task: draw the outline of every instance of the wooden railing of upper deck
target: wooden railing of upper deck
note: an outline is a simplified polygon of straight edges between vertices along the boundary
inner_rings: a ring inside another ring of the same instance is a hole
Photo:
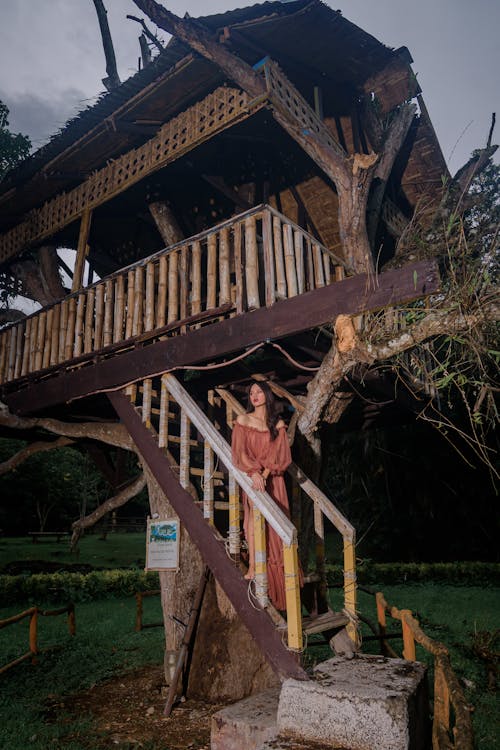
[[[47,374],[62,366],[66,369],[81,366],[98,354],[103,356],[173,333],[182,333],[225,317],[240,314],[344,279],[344,268],[341,261],[317,241],[314,237],[269,206],[261,205],[127,267],[83,289],[3,330],[0,334],[0,384],[24,378],[34,373]]]

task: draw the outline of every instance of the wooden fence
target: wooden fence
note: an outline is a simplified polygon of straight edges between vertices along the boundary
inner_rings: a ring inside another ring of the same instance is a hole
[[[424,633],[410,610],[400,610],[388,604],[382,593],[378,592],[376,596],[377,613],[380,636],[385,652],[394,657],[398,656],[383,638],[386,632],[386,613],[401,622],[403,643],[403,658],[410,660],[416,660],[415,642],[419,644],[434,656],[434,706],[432,740],[433,750],[473,750],[474,745],[471,718],[460,684],[452,668],[448,651],[442,643],[433,640]]]
[[[143,599],[152,596],[157,596],[161,594],[161,590],[152,590],[148,591],[139,591],[135,593],[136,601],[136,608],[135,631],[139,632],[146,628],[159,627],[163,627],[164,622],[150,623],[143,623]]]
[[[74,636],[76,633],[75,608],[72,602],[65,607],[55,610],[42,610],[35,606],[4,620],[0,620],[0,629],[18,622],[26,618],[30,618],[29,627],[29,651],[0,668],[0,674],[30,658],[35,665],[37,654],[42,652],[38,647],[37,637],[38,635],[38,616],[56,616],[67,613],[68,617],[68,627],[70,635]]]
[[[184,333],[201,325],[245,312],[328,285],[345,277],[342,262],[336,258],[310,234],[270,207],[261,205],[239,215],[213,228],[163,250],[89,286],[5,329],[0,334],[0,384],[22,378],[32,373],[79,366],[98,355],[105,356],[119,350],[176,332]]]

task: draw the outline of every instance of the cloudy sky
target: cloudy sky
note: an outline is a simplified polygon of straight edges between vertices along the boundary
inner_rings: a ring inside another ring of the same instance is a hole
[[[485,144],[493,111],[497,111],[500,119],[500,47],[498,40],[500,25],[500,1],[489,0],[327,0],[331,7],[342,10],[343,15],[391,47],[408,46],[414,60],[413,68],[417,75],[446,159],[453,172],[466,161],[472,150]],[[35,147],[40,146],[72,116],[93,100],[103,88],[101,80],[105,75],[105,64],[93,0],[0,0],[0,97],[10,108],[10,129],[30,135]],[[105,0],[121,79],[125,79],[137,70],[139,25],[125,18],[128,13],[143,17],[132,0]],[[252,0],[165,0],[165,5],[177,14],[204,15],[252,4]],[[500,122],[493,141],[500,142]]]

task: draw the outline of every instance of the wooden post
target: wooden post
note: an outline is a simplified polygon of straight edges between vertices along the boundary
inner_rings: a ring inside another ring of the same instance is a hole
[[[406,619],[406,616],[412,616],[411,610],[401,610],[401,618],[403,638],[403,656],[405,659],[415,661],[416,657],[415,642],[411,628]]]
[[[167,324],[178,320],[178,295],[179,291],[178,264],[178,251],[174,251],[168,254],[168,303]]]
[[[307,282],[305,286],[305,291],[310,291],[315,289],[315,278],[313,256],[313,252],[311,240],[307,237],[305,237],[305,252],[306,260]]]
[[[260,307],[259,289],[258,282],[259,276],[257,238],[256,233],[256,221],[255,216],[250,216],[245,219],[245,271],[247,295],[247,307],[250,309],[255,309]]]
[[[158,294],[156,316],[156,323],[157,327],[162,327],[165,325],[166,317],[167,295],[167,288],[168,282],[167,278],[168,270],[168,263],[167,256],[162,255],[159,260],[158,283]]]
[[[93,348],[94,315],[95,295],[95,289],[92,288],[87,291],[87,301],[85,314],[84,333],[84,353],[88,353],[92,352]]]
[[[134,297],[135,277],[134,270],[129,270],[127,277],[127,309],[126,316],[125,335],[125,339],[129,339],[132,335],[134,315]]]
[[[283,251],[282,227],[280,218],[277,216],[273,216],[273,226],[274,250],[276,270],[277,295],[278,299],[286,299],[287,295],[287,291],[284,258]]]
[[[204,517],[210,525],[214,525],[214,454],[209,442],[204,440],[204,463],[203,486],[203,505]]]
[[[345,276],[345,272],[343,267],[341,266],[335,266],[335,281],[340,281],[344,280]]]
[[[223,227],[219,233],[219,306],[231,302],[230,283],[230,258],[229,235],[229,227]]]
[[[238,562],[240,557],[240,512],[239,491],[234,477],[230,472],[228,485],[229,501],[229,531],[228,535],[229,543],[229,552],[234,561]]]
[[[315,539],[316,571],[323,580],[325,573],[325,543],[324,520],[323,514],[321,509],[315,502],[313,508],[314,517]]]
[[[180,428],[180,461],[179,482],[184,489],[188,489],[189,485],[190,451],[190,422],[186,410],[181,407]]]
[[[7,378],[9,381],[13,379],[14,373],[15,360],[17,337],[17,328],[14,326],[9,329],[8,359],[8,363]],[[40,369],[39,367],[36,369]]]
[[[191,252],[192,257],[191,272],[191,314],[194,315],[201,312],[201,245],[200,241],[193,241]]]
[[[114,281],[111,279],[105,282],[105,308],[104,317],[103,340],[103,346],[107,346],[111,344],[113,340],[113,323],[114,301]]]
[[[134,281],[134,296],[133,313],[132,336],[142,333],[143,327],[143,268],[139,266],[135,268]]]
[[[42,369],[49,367],[50,361],[50,355],[52,336],[53,314],[53,309],[52,307],[47,310],[46,315],[45,328],[45,332],[42,356]]]
[[[328,285],[331,283],[331,261],[330,257],[328,253],[321,251],[324,271],[325,280],[325,284]]]
[[[179,320],[184,320],[188,315],[188,291],[189,251],[188,246],[184,245],[180,250],[179,271],[180,292],[179,307]],[[186,333],[186,326],[181,326],[181,334]]]
[[[83,341],[84,319],[86,295],[82,293],[78,295],[76,318],[75,330],[74,355],[76,357],[81,356],[83,349]]]
[[[318,243],[314,243],[312,247],[313,258],[314,268],[314,287],[319,288],[325,286],[325,278],[323,265],[322,252],[321,248]]]
[[[6,378],[7,348],[8,332],[3,332],[5,333],[0,333],[0,382],[5,382]],[[25,352],[23,359],[23,368],[22,375],[26,374],[29,358],[28,356],[29,348],[28,344],[29,340],[29,333],[31,325],[31,319],[27,319]],[[26,359],[26,368],[25,366],[24,359]]]
[[[59,353],[58,349],[59,345],[59,330],[60,326],[61,304],[56,304],[53,309],[53,316],[51,336],[51,342],[50,365],[52,366],[57,364],[58,362]]]
[[[301,651],[303,646],[302,635],[301,605],[300,600],[299,567],[298,560],[297,543],[287,546],[283,546],[287,617],[288,633],[288,647],[294,650]]]
[[[217,236],[215,231],[207,236],[207,296],[206,309],[208,310],[216,307],[216,279],[217,257]]]
[[[125,298],[125,279],[123,275],[119,275],[116,280],[115,309],[114,314],[113,337],[113,342],[117,342],[122,340],[124,335]]]
[[[134,628],[136,632],[140,632],[142,629],[143,602],[142,592],[136,592],[136,611],[135,628]]]
[[[384,600],[383,596],[380,592],[376,592],[376,602],[378,625],[379,625],[380,645],[382,655],[387,655],[387,650],[385,638],[386,632],[386,614]]]
[[[95,308],[95,319],[94,342],[94,349],[98,350],[102,347],[102,343],[104,322],[104,300],[105,286],[103,282],[96,287]]]
[[[67,329],[67,325],[69,306],[69,300],[63,300],[61,303],[61,309],[59,325],[59,336],[58,355],[58,359],[57,363],[62,363],[65,359],[65,345]]]
[[[264,263],[265,283],[265,292],[266,306],[270,306],[274,304],[276,297],[276,282],[274,260],[273,235],[271,216],[269,210],[264,210],[262,216],[262,226],[263,248]]]
[[[439,739],[439,727],[448,732],[450,728],[450,696],[448,686],[440,658],[437,656],[434,661],[434,693],[433,742],[436,735]],[[436,744],[437,750],[441,750],[439,744]]]
[[[146,267],[146,285],[145,308],[145,325],[144,330],[149,331],[154,328],[155,298],[155,265],[153,262],[149,262]]]
[[[160,409],[159,432],[158,443],[159,447],[163,448],[168,446],[168,431],[169,409],[169,393],[165,383],[162,378],[161,382],[160,401]]]
[[[30,336],[29,345],[29,361],[28,372],[30,373],[34,371],[35,367],[35,358],[37,337],[39,316],[37,315],[31,319],[32,323],[31,324]]]
[[[73,603],[70,603],[68,610],[68,629],[71,636],[76,635],[76,624],[75,611],[75,607]]]
[[[293,237],[293,230],[290,224],[286,223],[283,227],[283,234],[286,276],[288,291],[287,298],[295,297],[298,293],[297,278]]]
[[[83,281],[83,276],[85,261],[89,249],[88,244],[92,215],[92,211],[86,207],[82,213],[75,265],[73,276],[71,292],[76,292],[82,287]]]
[[[151,426],[151,410],[152,388],[152,379],[148,378],[143,381],[142,408],[142,420],[146,425],[149,429]]]
[[[252,510],[253,514],[254,532],[255,580],[255,591],[256,597],[261,606],[264,607],[269,603],[268,594],[267,566],[266,557],[266,540],[265,521],[264,517],[258,509],[254,506]]]

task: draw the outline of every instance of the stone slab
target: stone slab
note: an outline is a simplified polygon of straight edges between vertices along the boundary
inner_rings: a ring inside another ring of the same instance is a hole
[[[335,657],[317,666],[314,671],[314,680],[306,682],[289,679],[284,682],[280,697],[277,721],[279,734],[324,743],[332,747],[344,747],[352,750],[427,750],[429,746],[429,728],[426,667],[417,662],[360,654],[352,659]]]
[[[258,750],[264,743],[274,739],[277,733],[276,717],[281,685],[249,697],[223,709],[212,716],[211,731],[211,750]]]

